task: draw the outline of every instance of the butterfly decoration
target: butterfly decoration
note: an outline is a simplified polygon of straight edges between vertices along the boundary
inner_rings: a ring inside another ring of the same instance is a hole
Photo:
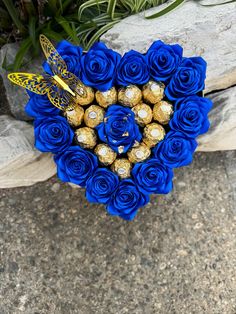
[[[65,110],[72,109],[76,106],[80,97],[84,98],[87,94],[84,84],[79,80],[77,76],[67,70],[67,66],[65,62],[48,38],[44,35],[40,34],[40,43],[43,51],[51,70],[53,74],[44,73],[41,75],[29,73],[20,73],[22,72],[10,73],[8,76],[9,80],[18,85],[27,89],[28,90],[40,95],[47,95],[51,103],[55,106],[61,110]]]

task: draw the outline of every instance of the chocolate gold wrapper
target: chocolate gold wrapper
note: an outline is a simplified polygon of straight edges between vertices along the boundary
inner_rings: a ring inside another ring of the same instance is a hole
[[[131,173],[132,166],[131,162],[127,159],[126,158],[122,158],[120,159],[116,159],[112,165],[111,168],[113,172],[117,173],[118,176],[123,179],[126,178],[130,177],[130,173]]]
[[[156,82],[151,80],[146,84],[143,87],[142,91],[144,100],[148,102],[149,103],[154,104],[158,102],[163,99],[165,86],[162,82]]]
[[[155,120],[164,125],[167,124],[168,124],[173,113],[173,108],[172,104],[166,101],[160,101],[160,102],[154,105],[153,110],[153,116],[154,120]]]
[[[141,103],[132,108],[132,110],[135,114],[135,119],[139,125],[143,127],[144,126],[152,121],[152,109],[147,104]]]
[[[86,93],[86,97],[77,96],[76,100],[79,105],[84,106],[91,104],[94,100],[95,96],[94,91],[91,87],[87,86],[84,87]]]
[[[82,123],[84,115],[84,110],[81,106],[77,105],[74,108],[69,110],[69,109],[65,111],[64,115],[66,116],[67,120],[71,126],[76,127],[78,127]]]
[[[150,148],[146,145],[144,144],[146,143],[142,143],[139,146],[135,147],[134,147],[127,153],[129,161],[133,163],[135,163],[140,162],[145,160],[150,156],[151,152]]]
[[[165,134],[165,130],[162,126],[157,123],[150,123],[152,124],[148,124],[144,129],[143,136],[143,141],[148,147],[152,147],[154,146],[164,138]]]
[[[95,148],[94,152],[98,157],[99,161],[103,164],[107,166],[108,165],[112,164],[116,158],[116,154],[108,145],[104,144],[98,144]]]
[[[76,139],[76,140],[80,146],[84,148],[91,149],[95,146],[97,142],[97,138],[96,134],[94,130],[88,127],[82,127],[84,128],[80,128],[75,131]]]
[[[117,102],[117,92],[115,87],[113,87],[107,91],[103,92],[99,91],[97,91],[95,95],[97,103],[101,106],[101,107],[106,108],[112,104],[116,104]]]
[[[104,113],[104,109],[99,106],[95,105],[92,105],[86,109],[84,116],[84,121],[87,127],[94,128],[103,121],[105,112]]]
[[[132,107],[136,105],[141,101],[142,97],[142,93],[140,89],[135,85],[129,85],[129,86],[121,88],[118,92],[118,102],[126,106]]]

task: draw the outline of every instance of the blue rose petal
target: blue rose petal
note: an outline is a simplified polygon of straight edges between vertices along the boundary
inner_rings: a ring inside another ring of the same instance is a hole
[[[157,81],[161,81],[165,82],[169,80],[177,70],[182,61],[183,50],[182,47],[177,44],[175,45],[168,45],[159,40],[154,42],[148,50],[146,54],[146,59],[150,69],[150,74],[153,79]]]
[[[54,159],[57,165],[57,169],[58,177],[63,181],[67,182],[71,182],[78,185],[83,187],[86,186],[87,181],[91,177],[98,166],[98,161],[96,156],[92,153],[86,150],[85,150],[78,146],[70,146],[67,150],[63,152],[56,155]]]
[[[138,126],[135,121],[135,117],[133,112],[130,108],[124,107],[120,105],[111,105],[108,109],[105,115],[105,121],[97,126],[98,133],[100,140],[106,143],[115,151],[119,154],[119,147],[123,147],[122,153],[127,152],[133,145],[136,141],[140,141],[142,137]]]
[[[112,195],[115,191],[118,186],[119,182],[119,179],[117,175],[111,171],[105,168],[98,168],[93,175],[88,180],[86,186],[86,197],[88,201],[98,203],[102,203],[106,204],[110,199]]]
[[[136,215],[139,208],[145,205],[149,202],[149,196],[147,193],[145,194],[139,191],[136,185],[132,179],[125,179],[120,182],[118,187],[112,196],[109,203],[108,202],[107,210],[110,215],[118,216],[126,220],[132,220]]]
[[[35,146],[35,147],[43,152],[49,152],[56,153],[64,150],[71,145],[73,140],[74,134],[66,119],[60,116],[53,117],[41,117],[35,120],[34,121]]]

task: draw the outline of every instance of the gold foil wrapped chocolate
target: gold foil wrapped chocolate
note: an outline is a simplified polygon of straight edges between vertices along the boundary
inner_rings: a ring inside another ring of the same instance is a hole
[[[94,100],[95,96],[94,91],[91,87],[87,86],[84,86],[85,91],[86,95],[87,96],[83,97],[78,95],[77,94],[76,101],[79,105],[84,106],[91,104]]]
[[[94,128],[103,121],[105,112],[104,113],[104,109],[97,105],[92,105],[86,109],[84,116],[84,121],[87,127]]]
[[[129,160],[125,158],[120,158],[122,159],[116,159],[112,165],[111,168],[113,172],[117,173],[118,176],[123,179],[126,178],[130,177],[130,174],[132,166],[131,162]]]
[[[150,148],[146,145],[144,144],[146,143],[141,143],[139,146],[135,147],[134,147],[127,153],[129,161],[133,163],[141,162],[145,160],[150,156],[151,152]]]
[[[160,101],[160,102],[154,105],[153,110],[153,116],[154,120],[155,120],[164,125],[168,123],[173,113],[173,108],[172,104],[166,101]]]
[[[118,92],[118,102],[126,106],[132,107],[136,105],[141,101],[142,97],[142,93],[140,89],[135,85],[129,85],[129,86],[121,88]]]
[[[101,107],[106,108],[112,104],[116,104],[117,102],[117,92],[115,87],[113,87],[105,92],[97,91],[95,95],[97,103],[101,106]]]
[[[99,161],[103,164],[107,166],[108,165],[112,164],[116,158],[116,153],[106,144],[98,144],[95,148],[94,152],[98,157]]]
[[[77,105],[72,109],[69,109],[64,112],[66,113],[64,113],[70,125],[74,127],[78,127],[82,123],[84,115],[84,110],[81,106]]]
[[[165,85],[161,82],[159,82],[153,81],[152,80],[150,81],[144,85],[142,91],[144,100],[148,102],[149,103],[154,104],[158,102],[164,98],[164,93]]]
[[[96,134],[94,130],[88,127],[84,127],[77,129],[75,132],[76,140],[80,146],[84,148],[91,149],[95,146],[97,142],[97,138]]]
[[[140,103],[132,108],[132,112],[133,111],[135,115],[135,119],[139,125],[143,127],[144,126],[152,121],[152,110],[149,105],[142,103]]]
[[[156,123],[152,123],[145,126],[143,133],[143,142],[149,147],[153,147],[164,138],[165,134],[165,130],[160,124]]]

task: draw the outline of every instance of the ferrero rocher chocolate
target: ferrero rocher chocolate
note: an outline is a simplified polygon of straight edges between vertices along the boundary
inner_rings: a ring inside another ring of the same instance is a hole
[[[84,110],[81,106],[77,105],[72,109],[69,109],[65,111],[65,115],[68,121],[71,126],[76,127],[80,125],[82,123],[84,115]]]
[[[149,147],[144,144],[146,143],[141,143],[139,146],[135,147],[134,147],[127,153],[129,161],[133,163],[135,163],[140,162],[145,160],[150,156],[151,152],[150,148]]]
[[[162,82],[158,82],[150,80],[147,84],[146,83],[143,87],[142,91],[144,100],[152,104],[154,104],[158,102],[163,99],[164,95],[164,90],[165,86]]]
[[[113,172],[117,173],[120,178],[126,178],[130,177],[131,168],[132,168],[131,162],[127,159],[126,158],[122,158],[120,159],[116,159],[112,165],[111,168]]]
[[[140,89],[135,85],[129,85],[129,86],[121,88],[118,92],[118,102],[126,106],[132,107],[136,105],[141,101],[142,97],[142,93]]]
[[[91,149],[95,146],[97,141],[97,137],[95,131],[92,129],[88,127],[83,127],[81,128],[80,128],[75,131],[76,139],[76,140],[81,147]]]
[[[153,110],[153,116],[154,120],[155,120],[164,125],[168,123],[170,119],[172,114],[173,114],[173,108],[172,104],[166,101],[160,101],[160,102],[154,105]]]
[[[152,121],[152,109],[147,104],[141,103],[132,108],[132,110],[135,114],[135,119],[140,126],[144,126]]]
[[[108,165],[112,164],[116,158],[116,153],[106,144],[98,144],[95,148],[94,152],[95,152],[96,156],[97,155],[100,162],[107,166]]]
[[[88,86],[84,86],[84,91],[85,89],[86,96],[84,97],[78,95],[76,96],[76,100],[79,105],[84,106],[88,105],[92,103],[95,97],[95,96],[94,92],[92,88]]]
[[[154,146],[164,138],[165,134],[165,130],[162,126],[157,123],[152,123],[145,126],[143,133],[143,141],[148,147],[152,147]]]
[[[112,88],[104,92],[98,91],[97,91],[95,95],[97,103],[102,107],[106,108],[112,104],[116,104],[117,102],[117,92],[115,88],[116,87],[112,87]]]
[[[94,128],[103,121],[105,112],[104,113],[104,109],[97,105],[92,105],[86,109],[84,116],[84,121],[87,127]]]

